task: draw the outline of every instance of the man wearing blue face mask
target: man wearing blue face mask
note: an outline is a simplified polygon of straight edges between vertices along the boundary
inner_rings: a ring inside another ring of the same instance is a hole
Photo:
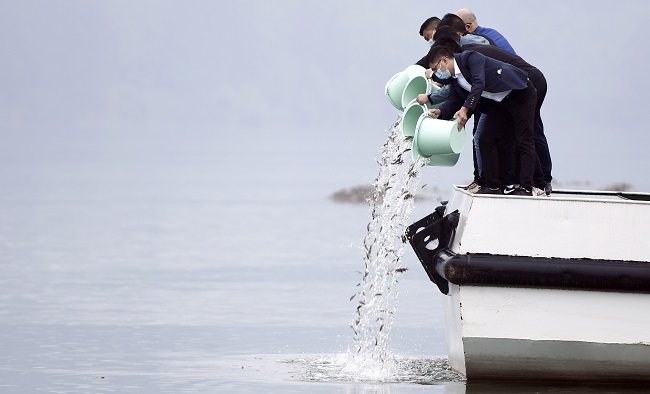
[[[433,36],[440,22],[440,18],[433,16],[424,21],[421,26],[419,30],[419,35],[423,37],[430,47],[433,46]]]
[[[433,46],[428,55],[430,67],[439,79],[450,81],[450,91],[447,99],[440,108],[428,110],[431,117],[448,120],[453,117],[458,119],[458,130],[462,129],[470,116],[477,110],[487,114],[484,129],[478,142],[483,165],[483,176],[486,184],[479,189],[478,194],[502,194],[502,186],[499,177],[497,141],[505,138],[514,140],[520,160],[519,178],[521,186],[511,194],[531,196],[533,189],[533,175],[537,158],[532,136],[536,101],[536,90],[529,80],[526,72],[516,67],[485,56],[472,50],[454,54],[443,46]]]
[[[481,46],[491,46],[494,44],[483,36],[465,34],[465,25],[462,19],[454,14],[446,14],[442,19],[433,37],[434,41],[440,38],[449,37],[453,36],[455,41],[462,47],[464,45],[472,45],[476,43]],[[445,85],[440,89],[427,95],[421,94],[417,96],[418,103],[423,104],[427,103],[436,104],[442,103],[448,97],[449,85]],[[479,191],[480,183],[480,157],[478,154],[478,144],[473,140],[473,152],[474,174],[473,182],[466,186],[466,190],[473,192]],[[473,136],[480,132],[482,114],[478,111],[473,114],[474,118]],[[417,63],[424,67],[428,67],[427,55]],[[436,77],[437,82],[445,83]]]
[[[462,19],[454,14],[448,13],[441,19],[435,17],[431,17],[424,22],[420,28],[420,34],[427,42],[430,48],[435,44],[435,38],[438,28],[450,29],[456,32],[460,37],[460,46],[471,44],[494,45],[496,44],[487,37],[477,34],[470,33],[468,34],[465,29],[465,25]],[[428,69],[427,57],[426,55],[414,64],[416,64]],[[433,104],[437,104],[445,100],[444,99],[433,103]],[[427,78],[429,78],[431,73],[427,72]]]
[[[440,18],[434,16],[425,20],[420,27],[419,34],[426,40],[429,47],[433,46],[434,42],[433,37],[440,22]],[[422,66],[426,69],[425,74],[426,78],[430,78],[431,74],[431,70],[428,69],[428,64],[426,64],[426,56],[425,56],[417,62],[415,64]]]

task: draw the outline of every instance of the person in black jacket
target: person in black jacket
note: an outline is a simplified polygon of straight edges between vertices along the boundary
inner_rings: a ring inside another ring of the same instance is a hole
[[[457,16],[453,14],[446,14],[443,19],[439,24],[432,38],[433,42],[441,37],[446,37],[453,34],[455,40],[460,44],[461,40],[468,45],[472,44],[477,45],[491,46],[492,45],[486,37],[475,35],[463,36],[465,27],[463,21]],[[439,104],[446,100],[449,90],[449,86],[446,86],[447,82],[439,80],[432,74],[429,68],[425,74],[442,88],[427,95],[423,94],[418,95],[417,100],[420,104],[424,104],[428,101],[431,104]],[[473,147],[472,152],[473,156],[474,174],[473,182],[464,187],[471,192],[476,192],[481,184],[479,164],[480,164],[480,157],[477,157],[477,148],[474,138],[472,141]],[[474,121],[473,136],[479,131],[479,126],[481,113],[477,111],[473,115]],[[419,61],[415,63],[428,69],[428,53]]]
[[[512,65],[526,71],[530,80],[537,91],[537,96],[534,119],[533,139],[538,160],[537,161],[535,175],[535,186],[545,191],[548,196],[551,192],[552,168],[552,163],[551,156],[544,130],[543,122],[541,118],[541,110],[547,91],[547,82],[543,73],[537,68],[527,62],[522,58],[507,51],[496,47],[479,45],[467,45],[461,50],[473,50],[489,57]]]
[[[419,35],[423,37],[426,42],[427,40],[429,47],[433,46],[434,42],[433,41],[433,37],[440,22],[440,18],[434,16],[425,20],[420,27],[419,31]],[[426,68],[428,66],[422,65]]]
[[[532,195],[533,183],[536,155],[532,137],[536,99],[536,90],[529,80],[526,72],[516,67],[485,56],[475,51],[470,50],[455,54],[442,46],[436,45],[429,51],[429,66],[439,79],[450,80],[450,90],[448,98],[439,108],[429,110],[429,116],[448,120],[456,117],[459,131],[465,124],[469,116],[478,109],[488,115],[479,143],[483,164],[483,176],[486,184],[477,193],[486,194],[501,194],[503,185],[499,178],[499,156],[496,143],[502,139],[512,139],[517,149],[520,163],[519,175],[520,185],[512,194],[521,195]]]
[[[521,57],[503,49],[492,46],[476,45],[466,45],[461,47],[453,34],[444,34],[444,29],[436,33],[439,44],[444,46],[452,52],[461,52],[465,50],[473,50],[489,57],[517,67],[527,72],[530,79],[537,91],[537,100],[535,110],[535,121],[533,133],[533,138],[538,159],[536,164],[534,184],[538,188],[545,191],[548,196],[551,192],[552,168],[552,160],[541,117],[541,110],[547,91],[547,82],[543,73],[537,68],[527,62]],[[505,178],[515,173],[515,166],[509,162],[507,157],[503,157],[501,161],[501,168]],[[480,136],[480,129],[479,134],[474,136],[477,141]],[[515,178],[514,183],[519,183]]]

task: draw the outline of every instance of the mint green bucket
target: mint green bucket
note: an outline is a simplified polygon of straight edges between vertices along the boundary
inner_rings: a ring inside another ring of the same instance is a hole
[[[401,72],[396,74],[390,78],[385,87],[385,93],[390,103],[398,110],[402,111],[407,103],[403,104],[402,99],[406,86],[412,77],[419,74],[425,75],[424,74],[425,69],[421,66],[417,65],[411,65]]]
[[[431,85],[427,79],[424,74],[417,74],[410,79],[406,84],[403,93],[401,101],[402,105],[404,108],[420,94],[428,94],[430,91],[430,87]]]
[[[429,116],[421,116],[417,122],[413,142],[412,154],[426,157],[430,157],[434,155],[459,154],[464,148],[466,139],[464,126],[459,132],[457,128],[457,122],[435,119]]]
[[[417,74],[410,79],[405,86],[401,101],[404,108],[405,108],[420,94],[425,94],[429,95],[430,93],[438,91],[440,88],[423,74]],[[441,104],[432,105],[427,102],[426,105],[428,109],[434,108],[438,108]]]
[[[419,120],[421,116],[426,116],[427,110],[425,106],[418,104],[414,98],[404,109],[404,114],[402,120],[402,133],[405,138],[414,137],[417,125]]]
[[[400,90],[403,94],[403,87],[407,84],[406,76],[401,72],[391,77],[387,83],[385,89],[385,93],[389,101],[396,109],[400,110],[404,109],[401,106],[401,96],[399,94]],[[400,99],[397,99],[398,95]]]

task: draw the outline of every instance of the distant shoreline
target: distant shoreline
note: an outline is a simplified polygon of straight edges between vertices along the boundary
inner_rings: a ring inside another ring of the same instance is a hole
[[[369,184],[367,185],[359,185],[341,189],[329,195],[329,199],[339,203],[351,203],[358,204],[367,203],[372,196],[375,188]],[[554,189],[564,189],[569,188],[573,189],[586,190],[612,191],[625,192],[634,191],[633,185],[625,182],[618,182],[607,185],[603,187],[597,187],[592,181],[573,181],[563,182],[554,180],[552,183]],[[436,197],[444,199],[451,194],[452,190],[451,186],[447,189],[441,189],[436,186],[430,187],[424,183],[418,190],[418,194],[414,195],[416,200],[428,200]]]

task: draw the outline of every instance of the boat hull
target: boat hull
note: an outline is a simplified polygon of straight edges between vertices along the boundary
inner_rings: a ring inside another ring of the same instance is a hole
[[[614,293],[587,291],[452,285],[445,299],[445,319],[450,363],[453,369],[463,374],[469,379],[617,381],[650,380],[650,318],[645,311],[650,310],[650,294]]]
[[[561,191],[551,198],[474,195],[457,187],[452,201],[409,227],[407,237],[430,279],[437,285],[443,295],[449,360],[453,369],[472,380],[626,381],[650,381],[650,286],[650,234],[647,229],[650,222],[650,195],[605,192]]]

